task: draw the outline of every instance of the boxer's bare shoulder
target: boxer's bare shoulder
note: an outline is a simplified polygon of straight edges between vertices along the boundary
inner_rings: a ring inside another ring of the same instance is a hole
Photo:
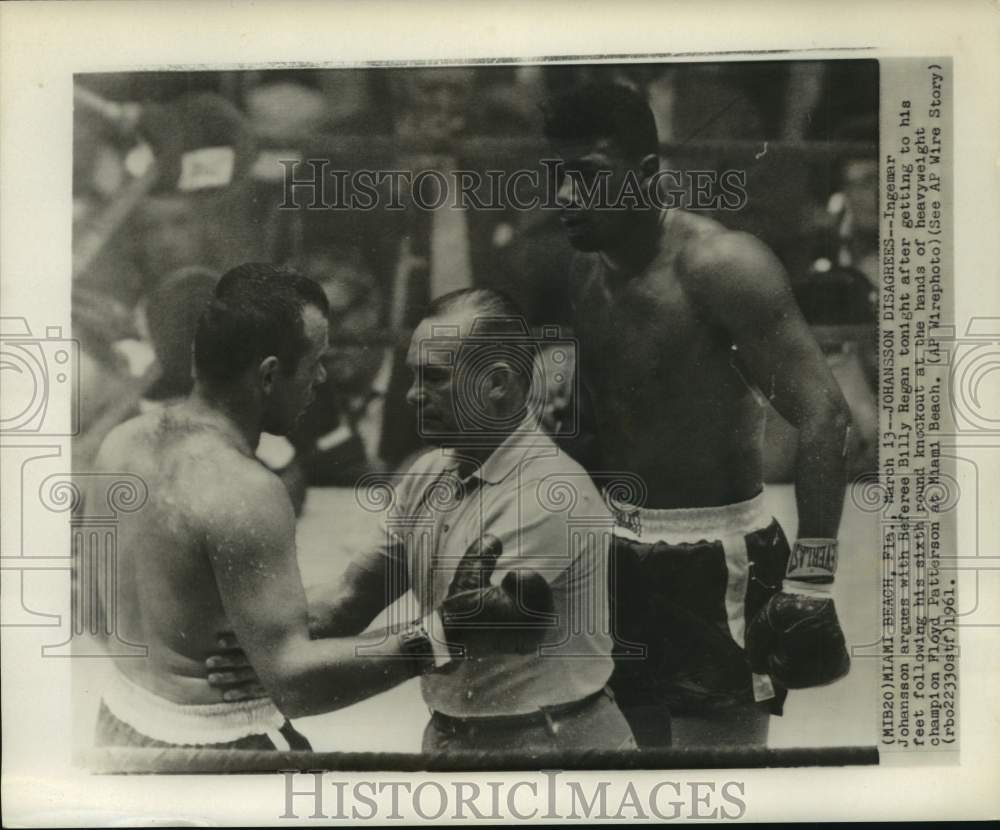
[[[107,471],[121,470],[141,475],[148,485],[155,483],[158,489],[150,493],[151,499],[172,490],[174,495],[186,491],[193,497],[190,502],[192,509],[241,489],[263,474],[281,483],[253,457],[239,449],[218,423],[193,416],[181,404],[130,419],[114,429],[105,440],[98,457],[99,467]]]
[[[141,445],[145,436],[149,435],[154,426],[159,420],[160,413],[156,412],[137,416],[125,421],[112,429],[105,438],[99,450],[96,460],[97,466],[101,469],[106,471],[110,470],[118,463],[125,460],[137,441]]]
[[[280,478],[255,459],[233,453],[229,458],[219,458],[198,513],[198,520],[206,535],[208,555],[214,563],[223,558],[230,564],[251,550],[260,552],[260,539],[269,541],[262,550],[281,556],[294,551],[295,517],[287,491]]]
[[[697,308],[713,322],[723,324],[732,313],[754,318],[770,309],[779,310],[784,306],[773,302],[780,297],[788,299],[789,286],[782,264],[766,245],[749,233],[730,230],[709,218],[681,212],[676,223],[675,239],[671,245],[676,251],[676,275]]]

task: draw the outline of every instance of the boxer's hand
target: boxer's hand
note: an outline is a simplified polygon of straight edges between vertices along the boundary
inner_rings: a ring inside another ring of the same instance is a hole
[[[208,672],[207,678],[209,685],[222,691],[224,701],[241,701],[266,697],[267,693],[232,632],[222,632],[217,637],[218,652],[205,659],[205,666]]]
[[[466,656],[475,657],[487,654],[508,653],[528,654],[535,649],[546,633],[547,623],[554,610],[551,589],[542,575],[534,571],[516,570],[507,573],[499,586],[490,581],[503,550],[500,540],[488,534],[471,544],[461,559],[440,610],[448,644],[464,646]]]
[[[837,556],[837,540],[798,540],[794,546],[781,591],[772,596],[746,630],[746,650],[752,671],[771,675],[775,681],[790,689],[805,688],[829,684],[846,675],[850,667],[850,659],[832,598],[832,588]]]

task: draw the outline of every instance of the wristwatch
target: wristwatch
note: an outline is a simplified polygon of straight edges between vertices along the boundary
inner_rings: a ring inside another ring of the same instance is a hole
[[[436,666],[435,654],[431,640],[426,628],[420,619],[411,623],[398,634],[401,652],[415,662],[417,676],[422,675],[434,670]]]
[[[447,642],[443,621],[439,612],[434,611],[408,625],[398,634],[401,652],[415,661],[418,676],[444,666],[454,659],[461,657],[463,653],[461,648]]]

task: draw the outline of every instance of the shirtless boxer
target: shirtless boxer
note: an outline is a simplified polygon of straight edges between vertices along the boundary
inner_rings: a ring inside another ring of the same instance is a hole
[[[845,482],[844,449],[849,420],[847,406],[795,302],[782,266],[770,250],[752,235],[730,231],[711,219],[679,209],[661,209],[651,195],[659,165],[657,132],[651,110],[640,94],[620,85],[596,85],[567,92],[545,106],[545,132],[565,167],[557,198],[568,239],[578,252],[571,280],[572,327],[580,343],[579,367],[594,409],[602,470],[635,473],[646,484],[643,504],[612,504],[620,527],[612,592],[621,652],[612,686],[641,746],[672,744],[764,744],[770,713],[779,713],[787,688],[828,683],[846,673],[849,662],[831,598]],[[762,497],[762,437],[767,402],[799,429],[795,480],[800,536],[791,558],[781,527],[766,513]],[[612,201],[629,175],[639,182],[646,200],[612,210],[587,205],[585,192],[605,170]],[[647,646],[646,659],[626,659],[626,640]]]
[[[428,668],[429,642],[417,629],[398,636],[373,635],[311,641],[306,601],[296,560],[294,514],[284,485],[253,456],[262,430],[284,435],[292,427],[325,376],[321,358],[327,346],[327,301],[321,289],[307,278],[266,265],[246,264],[223,275],[195,336],[195,388],[185,402],[125,422],[110,433],[98,455],[97,468],[109,474],[126,473],[140,477],[149,488],[146,506],[122,518],[118,535],[117,633],[122,640],[147,646],[146,658],[116,656],[114,678],[104,692],[97,727],[97,745],[158,746],[185,745],[261,749],[308,749],[308,743],[285,719],[336,709],[391,687]],[[269,696],[249,701],[234,701],[206,682],[205,659],[217,648],[216,631],[234,630]],[[360,645],[368,646],[364,660],[355,656]]]

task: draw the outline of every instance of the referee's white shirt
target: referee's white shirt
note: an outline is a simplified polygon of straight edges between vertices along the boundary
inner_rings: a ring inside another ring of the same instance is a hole
[[[613,669],[608,606],[608,554],[614,522],[588,473],[529,422],[523,423],[472,475],[460,480],[455,453],[437,449],[420,456],[408,470],[393,477],[394,503],[383,513],[379,557],[405,553],[412,595],[422,615],[440,606],[466,548],[486,533],[497,537],[504,548],[491,580],[497,585],[510,569],[532,569],[546,578],[552,590],[555,615],[544,631],[540,647],[530,654],[488,654],[476,659],[465,659],[422,678],[423,697],[432,710],[459,717],[520,714],[580,699],[603,688]]]

